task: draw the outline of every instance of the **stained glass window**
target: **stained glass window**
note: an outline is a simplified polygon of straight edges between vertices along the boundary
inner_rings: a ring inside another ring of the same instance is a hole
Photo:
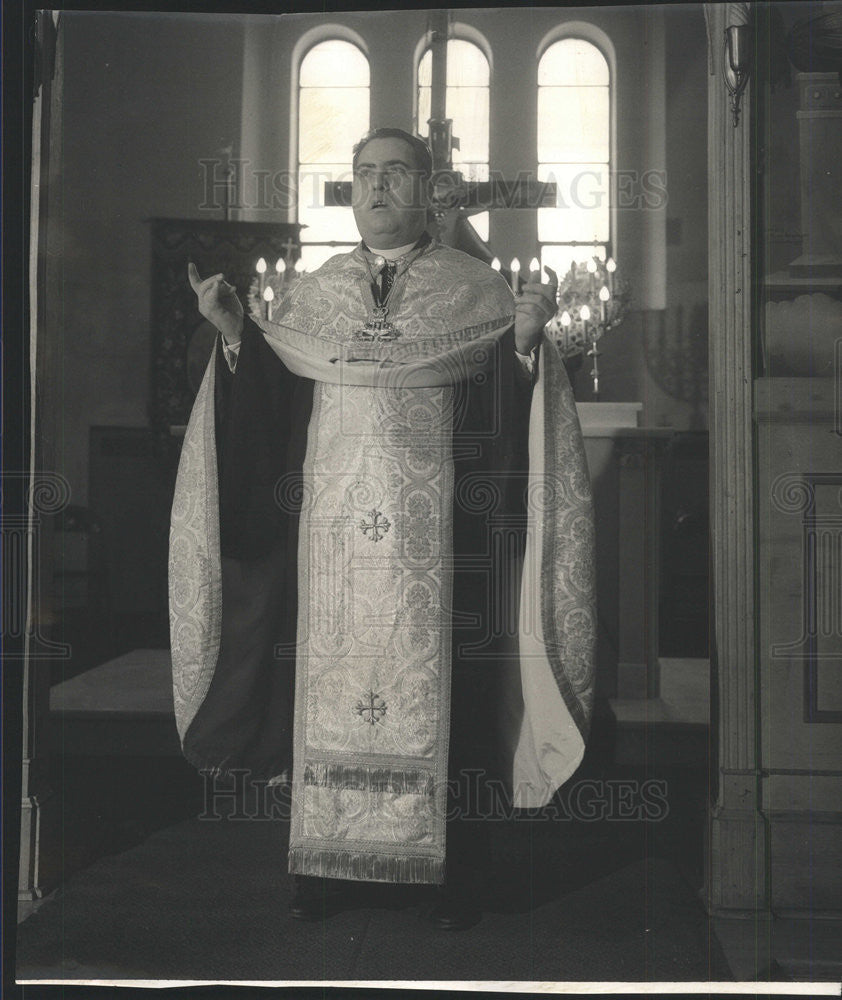
[[[369,128],[370,108],[370,75],[368,59],[356,45],[342,39],[330,39],[316,45],[308,51],[299,68],[298,137],[298,221],[308,228],[301,230],[302,258],[306,270],[314,270],[333,254],[345,251],[357,243],[359,238],[351,210],[345,207],[325,207],[323,193],[325,181],[350,181],[352,146]]]
[[[542,262],[562,273],[568,270],[572,260],[584,261],[591,256],[606,257],[611,240],[611,83],[608,62],[598,47],[585,39],[569,37],[551,44],[540,59],[538,69],[537,138],[538,180],[555,182],[559,187],[556,207],[538,209],[538,233]]]

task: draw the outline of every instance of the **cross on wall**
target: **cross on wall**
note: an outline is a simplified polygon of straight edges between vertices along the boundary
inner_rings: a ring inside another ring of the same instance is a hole
[[[532,209],[557,206],[557,184],[540,182],[532,178],[519,178],[515,180],[498,179],[482,182],[465,181],[460,171],[453,169],[452,156],[454,148],[459,148],[459,139],[452,134],[452,122],[446,115],[447,45],[449,30],[449,14],[446,9],[430,13],[430,44],[432,56],[431,103],[432,116],[428,121],[427,141],[432,151],[434,180],[434,203],[448,209],[458,208],[468,215],[501,208]],[[351,182],[325,182],[324,189],[324,203],[326,207],[348,207],[352,204]]]

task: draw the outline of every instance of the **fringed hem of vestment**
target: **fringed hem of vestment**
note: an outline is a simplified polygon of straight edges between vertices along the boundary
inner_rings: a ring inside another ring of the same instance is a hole
[[[445,880],[445,859],[422,856],[388,855],[363,852],[330,850],[315,848],[296,847],[289,850],[289,872],[295,874],[363,881],[421,884],[443,884]]]
[[[399,794],[432,795],[434,791],[434,777],[430,770],[407,768],[395,765],[362,765],[352,766],[342,763],[307,761],[304,767],[304,784],[308,786],[328,787],[346,790],[351,789],[376,792],[387,792]]]

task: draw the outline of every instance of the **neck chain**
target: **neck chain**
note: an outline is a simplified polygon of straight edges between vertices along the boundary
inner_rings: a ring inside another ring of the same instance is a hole
[[[399,299],[405,283],[405,276],[412,264],[422,254],[429,241],[422,238],[411,251],[394,261],[389,261],[381,256],[375,257],[375,263],[383,262],[375,273],[367,256],[362,254],[372,283],[365,288],[371,300],[368,318],[364,326],[355,332],[354,336],[356,340],[367,342],[388,342],[400,337],[401,333],[388,318],[389,313],[395,299]],[[373,289],[377,287],[377,279],[384,268],[391,264],[396,268],[391,286],[380,302],[375,300]],[[399,286],[401,291],[394,295]]]

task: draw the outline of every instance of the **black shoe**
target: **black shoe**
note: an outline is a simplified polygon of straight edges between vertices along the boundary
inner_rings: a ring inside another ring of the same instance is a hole
[[[437,898],[432,910],[428,914],[429,921],[436,927],[442,930],[455,931],[469,929],[481,921],[481,911],[467,899],[466,895],[455,892],[445,887],[440,887],[437,892]]]
[[[293,891],[288,910],[290,918],[305,921],[318,921],[326,919],[343,909],[348,903],[349,892],[338,880],[296,875],[293,879]]]

